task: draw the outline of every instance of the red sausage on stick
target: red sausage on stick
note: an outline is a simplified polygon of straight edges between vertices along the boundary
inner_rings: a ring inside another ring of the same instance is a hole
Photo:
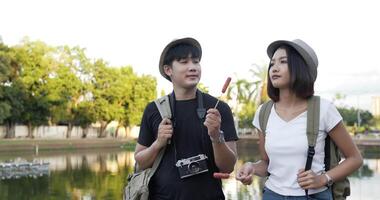
[[[231,81],[231,77],[228,77],[225,82],[222,89],[222,94],[225,93]],[[215,108],[216,108],[220,100],[219,101],[219,97],[214,107]]]
[[[227,89],[231,81],[231,77],[228,77],[225,82],[222,89],[222,93],[226,93],[225,92]]]
[[[219,179],[228,179],[230,176],[230,174],[226,173],[219,173],[215,172],[213,175],[214,178]]]

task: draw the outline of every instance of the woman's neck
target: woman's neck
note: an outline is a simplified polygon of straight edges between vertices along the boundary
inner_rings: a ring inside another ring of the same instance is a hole
[[[283,108],[292,108],[300,106],[305,104],[306,100],[298,97],[297,96],[295,93],[288,89],[284,90],[284,89],[280,91],[280,96],[279,100],[276,104]]]

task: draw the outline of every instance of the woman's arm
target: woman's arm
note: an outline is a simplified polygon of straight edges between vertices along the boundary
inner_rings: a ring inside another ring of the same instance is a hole
[[[338,181],[349,175],[359,168],[363,164],[363,159],[357,147],[354,143],[351,137],[348,133],[342,121],[341,121],[331,130],[329,134],[331,138],[345,157],[345,160],[335,167],[327,172],[326,173],[331,177],[333,181]]]
[[[242,167],[242,168],[238,170],[236,177],[236,179],[242,182],[243,184],[248,185],[252,183],[252,175],[256,175],[262,177],[268,176],[267,168],[268,168],[269,159],[266,153],[265,148],[265,135],[263,134],[259,131],[259,149],[261,157],[261,160],[258,161],[254,163],[250,162],[245,163]]]
[[[345,160],[335,167],[326,172],[327,176],[324,174],[316,175],[313,171],[309,170],[305,172],[304,170],[300,170],[298,176],[298,182],[303,189],[313,189],[322,187],[326,185],[328,181],[327,177],[328,176],[334,181],[332,182],[338,181],[346,177],[352,173],[356,170],[362,165],[363,161],[362,157],[357,147],[354,143],[351,137],[348,133],[341,120],[329,133],[329,135],[333,141],[337,146],[344,156]]]
[[[261,177],[265,177],[268,176],[267,167],[268,169],[269,160],[268,156],[265,150],[265,135],[260,131],[258,131],[259,135],[259,150],[261,158],[262,159],[255,163],[253,163],[255,170],[254,174]]]

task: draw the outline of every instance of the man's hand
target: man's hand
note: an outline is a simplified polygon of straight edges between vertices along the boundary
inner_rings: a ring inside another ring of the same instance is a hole
[[[158,130],[158,134],[157,138],[155,142],[158,148],[161,148],[167,145],[167,141],[172,137],[173,131],[172,123],[170,119],[166,118],[164,118],[159,125]]]
[[[208,131],[208,135],[213,138],[217,139],[219,136],[220,132],[221,120],[221,116],[218,110],[213,108],[210,108],[207,112],[206,118],[204,124],[207,127]]]

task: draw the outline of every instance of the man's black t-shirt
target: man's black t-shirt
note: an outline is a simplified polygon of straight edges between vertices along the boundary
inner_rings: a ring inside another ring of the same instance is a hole
[[[150,200],[187,200],[185,199],[194,200],[215,200],[224,199],[221,181],[217,179],[213,178],[213,173],[219,171],[214,161],[213,151],[211,141],[207,133],[207,128],[203,124],[203,120],[198,118],[196,110],[198,106],[197,99],[181,100],[175,102],[175,120],[176,124],[172,138],[171,144],[167,145],[165,153],[161,162],[149,185],[150,195]],[[139,144],[149,147],[155,140],[157,136],[158,127],[162,119],[154,102],[150,102],[145,109],[142,120],[138,141]],[[181,179],[179,175],[178,168],[174,165],[178,160],[195,156],[204,153],[207,157],[208,172]],[[235,129],[232,114],[228,105],[220,101],[217,108],[221,114],[222,121],[221,125],[221,129],[224,133],[226,141],[235,141],[238,139]],[[203,105],[206,110],[214,107],[217,99],[207,94],[203,94]],[[176,159],[175,156],[175,148],[176,150]]]

